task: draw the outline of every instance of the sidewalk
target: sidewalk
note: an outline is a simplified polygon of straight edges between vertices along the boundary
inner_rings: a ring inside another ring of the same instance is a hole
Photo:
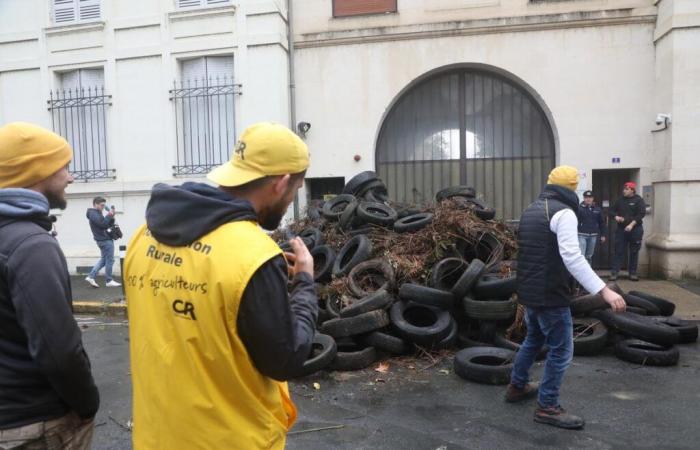
[[[677,282],[662,280],[649,280],[643,279],[638,282],[632,282],[621,277],[617,282],[624,291],[639,290],[668,299],[676,304],[676,311],[675,315],[683,319],[700,321],[700,282],[694,281],[687,281]],[[104,287],[105,282],[104,277],[98,276],[97,282],[102,286],[98,288],[94,288],[84,281],[84,276],[72,276],[71,281],[73,289],[74,309],[76,313],[91,314],[126,315],[126,303],[123,296],[122,288],[112,288]],[[607,278],[603,273],[603,280]],[[114,278],[121,283],[119,278]]]

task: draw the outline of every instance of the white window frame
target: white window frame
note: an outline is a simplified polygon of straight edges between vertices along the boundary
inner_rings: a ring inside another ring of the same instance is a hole
[[[52,24],[56,26],[67,25],[79,23],[85,23],[101,21],[102,13],[102,9],[101,0],[51,0],[52,13],[51,18]]]
[[[188,10],[222,6],[228,5],[232,5],[232,0],[175,0],[175,8],[178,10]]]

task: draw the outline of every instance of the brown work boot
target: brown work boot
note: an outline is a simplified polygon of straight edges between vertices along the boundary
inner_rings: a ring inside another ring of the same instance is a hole
[[[544,408],[538,405],[538,407],[535,411],[534,416],[534,421],[541,423],[548,424],[557,427],[567,429],[581,429],[584,427],[585,423],[584,419],[566,412],[561,406],[557,406]]]
[[[506,402],[513,403],[519,402],[525,400],[536,397],[537,393],[538,393],[539,383],[532,382],[527,384],[522,388],[518,388],[512,384],[509,384],[506,391],[505,398]]]

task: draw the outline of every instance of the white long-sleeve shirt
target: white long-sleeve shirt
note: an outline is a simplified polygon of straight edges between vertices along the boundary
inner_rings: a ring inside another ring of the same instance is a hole
[[[585,289],[590,293],[595,294],[601,291],[605,286],[605,284],[592,269],[583,255],[580,250],[578,238],[578,220],[573,210],[566,208],[554,214],[550,221],[550,230],[557,235],[559,252],[566,267],[570,273],[580,284]]]

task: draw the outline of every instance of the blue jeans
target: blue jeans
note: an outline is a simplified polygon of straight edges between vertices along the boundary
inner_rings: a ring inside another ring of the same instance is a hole
[[[579,245],[582,253],[590,265],[591,265],[594,252],[598,237],[598,234],[579,234],[578,237],[579,241]]]
[[[112,281],[112,268],[114,261],[114,242],[111,240],[106,240],[104,241],[96,241],[101,253],[101,257],[90,272],[89,277],[94,279],[99,271],[104,267],[105,268],[106,280],[107,282]]]
[[[529,382],[529,369],[533,364],[538,353],[545,343],[549,348],[545,363],[543,376],[539,388],[538,401],[541,407],[551,407],[559,405],[559,392],[565,372],[573,358],[573,328],[571,312],[569,307],[541,308],[534,308],[526,307],[526,317],[527,335],[516,356],[510,382],[519,389]]]
[[[624,227],[618,226],[615,233],[615,249],[611,273],[619,272],[624,263],[625,255],[625,250],[629,247],[629,252],[628,271],[630,275],[635,275],[637,271],[639,250],[641,249],[643,234],[643,226],[637,225],[629,232],[624,231]]]

